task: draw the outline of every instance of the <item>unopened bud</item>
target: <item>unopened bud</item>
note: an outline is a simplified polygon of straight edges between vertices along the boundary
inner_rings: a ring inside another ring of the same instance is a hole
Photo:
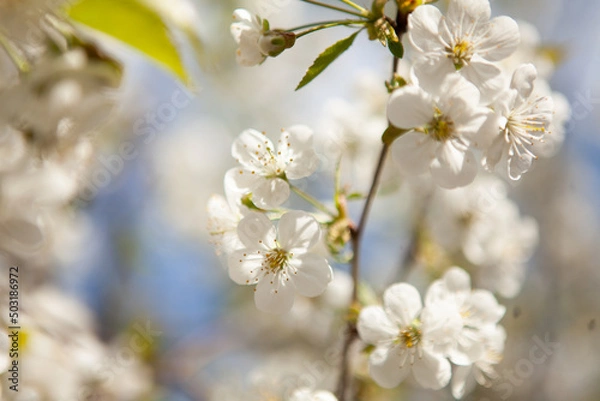
[[[294,46],[296,38],[296,35],[292,32],[273,30],[264,33],[259,40],[259,48],[262,53],[271,57],[274,57],[280,54],[285,50]]]

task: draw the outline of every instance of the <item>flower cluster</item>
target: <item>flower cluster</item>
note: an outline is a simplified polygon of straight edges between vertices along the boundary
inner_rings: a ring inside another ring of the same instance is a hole
[[[536,81],[537,71],[532,64],[523,63],[514,68],[510,62],[503,63],[518,49],[520,41],[519,26],[511,18],[503,16],[490,19],[490,5],[488,0],[451,0],[445,16],[433,5],[418,6],[408,17],[407,46],[412,58],[411,83],[394,91],[388,105],[388,120],[396,127],[408,131],[397,139],[394,151],[400,168],[408,174],[429,173],[438,185],[447,188],[462,187],[474,181],[480,165],[493,172],[500,166],[511,180],[517,180],[529,170],[551,132],[553,115],[555,107],[551,94],[539,89],[545,85]]]
[[[318,246],[321,241],[321,225],[310,213],[293,210],[281,210],[280,207],[290,196],[290,181],[309,176],[317,169],[318,159],[312,147],[312,132],[307,126],[294,126],[282,131],[276,148],[264,133],[253,130],[246,130],[233,142],[232,155],[241,165],[231,169],[225,174],[225,188],[226,198],[214,195],[209,202],[209,230],[218,253],[226,253],[230,279],[241,285],[255,285],[255,304],[261,310],[274,313],[282,313],[290,310],[294,302],[295,294],[312,297],[322,294],[332,279],[332,271],[325,257],[318,253]],[[279,220],[276,228],[272,222],[271,218]]]
[[[8,16],[28,27],[26,32],[6,25],[7,32],[2,34],[5,40],[0,66],[0,100],[3,106],[0,112],[0,224],[0,252],[8,255],[14,262],[26,260],[31,268],[44,269],[57,257],[62,257],[60,247],[62,243],[71,243],[84,226],[74,216],[69,205],[81,190],[91,169],[95,152],[94,135],[115,106],[115,92],[121,81],[121,68],[115,60],[104,54],[92,43],[85,42],[72,31],[58,33],[58,28],[63,22],[54,17],[49,17],[51,2],[26,1],[2,3],[2,19]],[[61,1],[55,1],[54,7],[60,6]]]
[[[367,306],[360,313],[357,326],[361,339],[375,347],[369,358],[369,371],[373,379],[382,387],[391,388],[395,387],[411,374],[423,388],[438,389],[445,387],[452,380],[452,392],[458,398],[463,396],[468,383],[473,376],[482,384],[487,384],[486,378],[495,376],[493,365],[500,361],[504,343],[504,329],[497,324],[506,311],[487,290],[471,290],[469,274],[459,268],[450,268],[442,278],[433,282],[427,291],[424,306],[417,288],[405,283],[394,284],[385,291],[383,297],[383,306]],[[453,375],[451,363],[456,366]]]

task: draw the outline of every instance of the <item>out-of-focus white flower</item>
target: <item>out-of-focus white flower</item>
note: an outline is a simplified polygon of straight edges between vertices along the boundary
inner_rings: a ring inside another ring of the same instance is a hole
[[[419,6],[410,15],[408,21],[408,39],[418,54],[414,66],[414,71],[422,86],[428,88],[439,86],[445,74],[458,72],[477,86],[481,92],[484,103],[490,101],[502,86],[503,77],[497,62],[507,57],[514,52],[519,43],[519,32],[517,24],[513,19],[503,16],[490,19],[491,12],[489,0],[452,0],[449,4],[447,15],[443,16],[437,7],[430,5]]]
[[[441,85],[431,92],[427,92],[419,86],[408,85],[394,91],[390,99],[387,112],[389,121],[395,126],[409,131],[396,140],[393,147],[394,155],[401,169],[408,174],[414,175],[430,172],[434,181],[442,187],[451,188],[467,185],[473,181],[478,171],[478,166],[471,148],[471,138],[477,133],[485,119],[487,110],[479,106],[479,92],[476,87],[457,74],[446,75]]]
[[[111,354],[108,348],[94,335],[94,323],[91,315],[84,305],[49,286],[43,286],[29,291],[27,303],[19,313],[19,366],[27,366],[27,379],[20,383],[19,394],[25,394],[27,399],[42,399],[50,401],[73,400],[85,397],[114,399],[118,395],[119,399],[131,401],[145,394],[151,387],[150,375],[146,366],[142,365],[132,349],[125,366],[122,359]],[[1,299],[0,305],[4,310],[7,300]],[[136,383],[136,388],[132,387],[131,383]],[[0,332],[5,339],[9,337]],[[2,357],[9,354],[3,352]]]
[[[281,313],[291,310],[296,293],[309,297],[320,295],[332,279],[332,270],[325,258],[310,251],[320,239],[321,230],[318,222],[308,213],[293,210],[281,216],[277,229],[264,214],[252,212],[241,220],[238,227],[238,236],[245,247],[232,253],[229,258],[229,274],[232,280],[241,285],[255,285],[255,302],[258,309],[273,313]]]
[[[241,168],[233,168],[226,173],[226,190],[251,195],[252,202],[260,208],[267,209],[276,208],[288,199],[290,191],[288,179],[294,180],[306,177],[312,174],[318,168],[318,158],[312,146],[313,134],[312,130],[305,126],[296,125],[282,131],[277,147],[263,134],[253,129],[246,130],[236,139],[232,147],[232,155],[241,164]]]
[[[514,73],[509,89],[503,92],[494,103],[494,113],[483,127],[481,135],[482,139],[481,146],[485,149],[484,166],[489,170],[493,170],[501,160],[505,160],[508,176],[513,180],[519,180],[523,174],[527,172],[536,158],[536,144],[545,140],[552,118],[554,107],[551,96],[538,96],[532,95],[537,74],[534,66],[529,63],[518,68]]]
[[[356,88],[350,101],[340,98],[332,99],[325,104],[323,116],[322,127],[319,131],[323,133],[316,140],[320,142],[320,153],[326,156],[325,161],[330,164],[325,169],[333,171],[337,162],[341,160],[342,181],[351,182],[354,189],[367,191],[376,165],[381,146],[381,137],[388,125],[385,109],[389,96],[381,79],[373,72],[363,72],[356,79]]]
[[[498,303],[492,293],[486,290],[471,290],[470,277],[468,273],[461,268],[453,267],[447,271],[441,279],[433,282],[428,289],[426,297],[426,304],[431,305],[439,303],[456,308],[462,319],[462,329],[456,337],[456,342],[447,355],[452,363],[463,366],[468,366],[485,357],[485,340],[488,327],[495,327],[505,313],[506,308]]]
[[[538,231],[537,224],[533,218],[521,216],[517,205],[508,198],[506,185],[500,180],[492,176],[482,176],[469,186],[450,190],[439,190],[434,193],[426,220],[428,229],[432,235],[433,240],[449,252],[461,252],[468,261],[478,267],[474,273],[476,286],[489,289],[506,297],[513,297],[518,293],[524,280],[525,264],[531,256],[538,242]]]
[[[400,283],[390,287],[384,292],[383,299],[384,306],[368,306],[360,312],[357,327],[360,336],[363,341],[376,347],[369,357],[369,373],[380,386],[387,388],[394,388],[412,372],[415,379],[422,387],[438,390],[448,384],[451,376],[451,365],[445,357],[455,337],[462,330],[462,320],[456,309],[437,303],[423,307],[419,293],[412,285]]]
[[[502,361],[506,337],[506,331],[501,325],[496,326],[488,326],[482,330],[481,340],[484,351],[481,357],[472,364],[464,366],[456,366],[453,372],[451,384],[452,394],[456,399],[460,399],[474,389],[476,382],[485,387],[491,386],[491,381],[500,378],[493,366]]]
[[[316,390],[314,391],[308,388],[301,388],[294,391],[290,397],[288,401],[337,401],[337,399],[331,392],[322,390]]]
[[[526,21],[517,20],[520,34],[520,42],[515,52],[502,61],[501,65],[506,72],[510,74],[522,64],[530,63],[534,65],[538,72],[538,76],[544,79],[549,79],[553,73],[556,67],[555,62],[551,56],[551,52],[543,48],[540,34],[535,26]]]

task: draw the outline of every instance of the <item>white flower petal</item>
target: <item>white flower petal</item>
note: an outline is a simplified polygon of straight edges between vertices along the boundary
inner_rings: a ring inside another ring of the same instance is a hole
[[[534,87],[534,83],[537,77],[537,71],[535,67],[531,64],[523,64],[517,68],[513,74],[512,79],[510,85],[511,88],[516,90],[522,99],[526,99],[530,96],[533,91]]]
[[[490,291],[478,289],[473,291],[469,300],[469,317],[470,325],[474,325],[481,326],[489,324],[497,324],[500,319],[504,316],[506,309],[503,305],[500,305],[495,297]]]
[[[485,28],[485,35],[478,46],[478,53],[484,58],[490,61],[497,61],[505,59],[513,53],[517,48],[520,42],[520,35],[518,26],[515,20],[506,16],[500,16],[489,21]]]
[[[242,132],[234,142],[232,146],[232,156],[241,164],[249,170],[258,172],[262,171],[266,160],[271,157],[267,150],[268,149],[274,150],[272,142],[264,134],[253,129],[249,129]]]
[[[412,365],[412,369],[415,380],[424,388],[436,390],[441,389],[449,383],[451,376],[451,367],[448,360],[439,355],[431,353],[426,349],[423,349],[421,358],[416,358],[414,364]]]
[[[457,399],[461,399],[465,394],[467,379],[471,376],[472,366],[457,366],[454,370],[452,377],[452,381],[451,385],[452,393],[453,397]]]
[[[289,277],[299,294],[308,297],[314,297],[322,294],[325,290],[332,279],[333,272],[327,261],[324,257],[314,254],[308,253],[295,256],[289,261],[291,269],[288,269],[289,273]]]
[[[504,86],[504,78],[499,67],[492,63],[475,54],[469,63],[460,70],[460,73],[477,87],[480,91],[481,95],[480,100],[482,104],[487,104],[495,98]]]
[[[297,125],[288,128],[282,132],[278,147],[278,157],[285,166],[285,170],[286,176],[290,179],[298,179],[306,177],[314,173],[318,167],[319,163],[319,159],[313,148],[313,131],[309,128],[303,125]]]
[[[447,15],[449,19],[456,23],[462,24],[465,28],[477,22],[481,23],[489,20],[491,13],[491,9],[489,0],[454,0],[449,3]]]
[[[438,26],[442,15],[438,8],[430,5],[423,5],[416,8],[408,17],[408,37],[412,45],[421,52],[428,52],[439,48],[441,45],[438,38]]]
[[[281,178],[272,178],[270,179],[266,178],[258,182],[260,183],[254,188],[252,195],[252,202],[258,207],[262,209],[267,209],[267,210],[276,208],[286,201],[289,198],[290,192],[289,184]]]
[[[228,259],[228,265],[229,267],[228,272],[231,279],[238,284],[243,285],[249,285],[256,284],[258,281],[264,259],[264,255],[256,252],[252,252],[247,249],[244,249],[233,252]]]
[[[437,158],[432,161],[431,168],[432,177],[436,183],[442,187],[450,189],[457,187],[465,186],[473,182],[477,174],[478,168],[477,163],[473,154],[470,150],[463,150],[454,145],[452,140],[448,140],[442,146],[438,148],[436,154]]]
[[[458,267],[452,267],[445,273],[443,277],[444,283],[450,292],[454,293],[461,298],[465,294],[471,292],[471,282],[469,274],[464,270]]]
[[[435,96],[439,96],[442,94],[440,88],[447,76],[456,74],[456,70],[452,60],[443,53],[435,53],[416,60],[411,68],[412,75],[413,75],[417,78],[419,86],[424,89],[427,93],[431,93]]]
[[[361,340],[367,343],[376,345],[383,342],[392,340],[398,336],[399,328],[390,320],[382,307],[378,306],[367,306],[361,310],[359,316],[357,324],[357,329],[360,336]]]
[[[276,246],[276,229],[268,218],[263,214],[256,212],[251,212],[241,220],[238,226],[238,236],[242,242],[249,250],[272,249]]]
[[[428,136],[417,132],[412,131],[404,134],[397,139],[392,146],[392,150],[394,159],[400,168],[405,174],[412,175],[418,175],[427,172],[432,161],[435,156],[436,150],[439,144]]]
[[[390,98],[387,108],[387,112],[388,120],[395,126],[399,128],[408,129],[416,128],[424,126],[432,120],[434,115],[434,103],[430,96],[422,89],[416,86],[411,85],[407,85],[394,91]]]
[[[298,249],[306,251],[316,245],[320,238],[321,233],[321,229],[319,224],[313,216],[303,211],[291,211],[283,215],[280,220],[278,226],[278,240],[282,248],[288,251],[292,251]]]
[[[520,155],[515,154],[508,157],[508,175],[511,180],[518,180],[530,169],[534,159],[531,155],[525,153]]]
[[[255,293],[254,298],[256,306],[259,310],[270,313],[279,314],[285,313],[291,309],[294,303],[295,295],[294,287],[290,282],[283,279],[281,273],[277,273],[279,274],[266,276],[261,279],[255,289]]]
[[[413,321],[418,316],[422,309],[422,304],[420,295],[417,289],[411,285],[404,283],[399,283],[391,286],[384,292],[383,297],[384,308],[387,314],[390,318],[401,326],[409,326]]]
[[[251,172],[243,168],[232,168],[226,172],[224,179],[224,188],[227,199],[231,207],[240,207],[241,205],[240,201],[243,196],[252,192],[253,188],[259,185],[264,178],[256,174],[251,174]]]
[[[399,354],[400,350],[397,348],[390,349],[382,347],[377,347],[371,354],[369,360],[369,372],[371,376],[378,385],[385,388],[393,388],[399,385],[410,373],[410,364],[404,359],[407,359]]]
[[[483,162],[484,167],[489,171],[493,171],[495,167],[501,159],[505,151],[507,145],[503,133],[497,133],[493,141],[487,150],[484,157]]]

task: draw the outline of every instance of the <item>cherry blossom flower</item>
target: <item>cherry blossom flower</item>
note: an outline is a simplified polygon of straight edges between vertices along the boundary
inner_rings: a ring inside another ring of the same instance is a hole
[[[446,75],[441,85],[430,93],[420,87],[408,85],[394,91],[388,104],[388,119],[394,126],[410,131],[399,137],[394,144],[394,155],[401,169],[409,175],[416,175],[429,171],[437,184],[448,189],[467,185],[473,181],[478,171],[478,166],[471,148],[471,139],[479,130],[485,119],[487,110],[479,106],[479,92],[476,87],[457,74]]]
[[[288,401],[337,401],[337,399],[331,392],[322,390],[313,391],[308,388],[301,388],[294,391],[290,397]]]
[[[259,46],[259,41],[263,33],[263,24],[261,18],[244,9],[236,9],[233,14],[234,23],[231,24],[231,33],[239,47],[236,52],[236,58],[238,63],[243,66],[252,66],[260,64],[266,59],[267,55],[263,54]]]
[[[519,32],[517,24],[513,19],[503,16],[490,19],[491,12],[489,0],[452,0],[449,4],[447,15],[443,16],[436,7],[429,5],[419,6],[408,18],[408,40],[418,55],[414,65],[414,71],[423,86],[430,88],[439,85],[443,76],[456,71],[476,85],[482,93],[482,99],[486,102],[492,99],[502,87],[503,78],[497,62],[511,55],[519,45]]]
[[[268,22],[244,9],[235,9],[233,16],[234,21],[231,25],[231,33],[234,39],[239,46],[236,52],[236,59],[239,64],[243,66],[254,66],[262,63],[268,56],[275,57],[286,49],[292,47],[295,42],[295,36],[292,32],[288,32],[277,30],[269,30],[268,26]]]
[[[450,253],[461,252],[469,263],[475,266],[473,271],[474,281],[477,286],[488,289],[505,297],[514,297],[519,291],[523,283],[526,263],[538,244],[538,226],[533,218],[521,215],[517,205],[508,197],[505,183],[492,175],[481,175],[471,185],[451,190],[438,190],[433,195],[427,217],[427,227],[432,239]]]
[[[290,310],[294,302],[295,293],[312,298],[322,294],[332,279],[332,270],[325,257],[311,252],[320,239],[321,231],[319,224],[310,214],[300,211],[292,211],[283,215],[279,221],[277,229],[263,213],[251,212],[239,222],[238,235],[244,247],[232,253],[229,258],[229,276],[236,283],[242,285],[256,285],[254,298],[257,308],[263,311],[274,313],[282,313]]]
[[[466,394],[473,390],[476,383],[489,388],[491,381],[499,378],[498,374],[495,370],[493,366],[501,362],[506,339],[506,331],[501,325],[496,326],[488,326],[483,330],[480,337],[482,342],[481,344],[484,350],[480,358],[474,361],[473,364],[462,366],[456,366],[453,372],[451,383],[452,394],[456,399],[460,399]]]
[[[537,74],[535,67],[530,64],[524,64],[514,72],[510,86],[494,103],[494,113],[482,128],[482,147],[487,148],[483,162],[484,166],[489,170],[493,170],[502,159],[506,165],[508,176],[513,180],[519,180],[523,174],[529,170],[533,162],[537,157],[535,153],[535,144],[543,142],[548,132],[548,128],[551,123],[554,106],[551,96],[532,96],[535,81]]]
[[[427,305],[424,309],[418,291],[411,285],[404,283],[391,285],[384,293],[383,298],[384,306],[367,306],[360,313],[357,326],[360,337],[366,343],[376,345],[369,358],[369,372],[373,379],[382,387],[393,388],[402,382],[411,372],[417,382],[425,388],[439,389],[448,384],[451,374],[450,364],[444,356],[448,351],[448,346],[462,328],[460,315],[451,308],[446,308],[443,304]]]
[[[447,271],[441,279],[435,281],[430,285],[426,297],[426,303],[430,305],[439,303],[456,308],[462,319],[462,329],[456,337],[456,343],[454,347],[450,348],[448,356],[451,362],[457,365],[467,366],[483,358],[485,353],[484,339],[487,327],[495,327],[506,311],[505,307],[499,304],[491,292],[484,290],[471,290],[470,275],[461,268],[453,267]]]
[[[309,176],[318,168],[318,158],[312,146],[313,131],[305,126],[297,125],[282,131],[277,148],[273,144],[264,134],[252,129],[245,130],[237,139],[232,146],[232,155],[241,164],[241,168],[233,168],[226,173],[226,190],[247,194],[251,194],[252,202],[258,207],[264,209],[271,209],[279,206],[289,198],[290,189],[287,179],[295,180]]]

